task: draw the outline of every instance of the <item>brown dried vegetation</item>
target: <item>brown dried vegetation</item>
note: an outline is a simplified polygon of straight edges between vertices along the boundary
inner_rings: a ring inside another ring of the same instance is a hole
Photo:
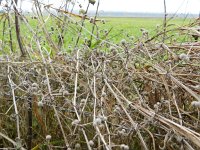
[[[190,43],[158,43],[159,39],[164,34],[161,32],[151,38],[145,39],[141,39],[134,43],[124,42],[118,46],[107,41],[103,41],[93,49],[89,48],[86,44],[84,47],[76,47],[72,53],[58,53],[51,57],[45,54],[38,48],[40,56],[35,59],[16,58],[9,55],[2,56],[0,62],[0,147],[4,148],[11,147],[26,149],[92,149],[161,149],[199,149],[200,145],[199,111],[200,95],[200,42]],[[189,31],[193,30],[192,26],[199,23],[195,22],[189,25],[175,29],[174,32],[185,34],[183,31]]]

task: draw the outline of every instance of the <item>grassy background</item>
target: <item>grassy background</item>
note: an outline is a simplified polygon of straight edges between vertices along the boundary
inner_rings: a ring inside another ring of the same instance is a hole
[[[99,37],[102,39],[106,39],[114,43],[118,44],[122,39],[126,39],[128,41],[132,40],[132,38],[137,39],[142,36],[141,28],[143,28],[149,32],[149,36],[153,35],[157,32],[162,31],[163,18],[99,18],[105,20],[105,25],[100,21],[97,22],[98,29],[99,33]],[[72,50],[77,38],[80,27],[75,22],[71,21],[66,23],[65,26],[66,31],[64,35],[65,41],[63,48],[64,51],[68,51]],[[50,17],[45,24],[47,31],[53,40],[58,43],[59,34],[62,28],[62,22],[61,22],[53,17]],[[42,30],[41,25],[37,20],[31,19],[31,17],[27,17],[29,23],[32,28],[39,33],[36,34],[40,37],[41,42],[46,49],[50,51],[50,47],[47,43]],[[24,43],[28,43],[34,39],[32,34],[23,22],[21,25],[22,38]],[[172,27],[176,27],[181,26],[190,22],[194,20],[192,19],[175,18],[168,21],[167,24]],[[85,39],[90,39],[90,34],[83,29],[79,43],[80,45],[84,43]],[[7,28],[6,28],[4,37],[5,43],[4,49],[9,49],[9,32]],[[17,42],[14,30],[14,24],[12,24],[13,37],[14,41],[13,45],[15,50],[17,47]],[[85,27],[88,31],[92,31],[92,25],[87,19],[85,22]],[[0,25],[0,39],[3,39],[3,20],[1,20]],[[80,25],[82,21],[78,18],[74,18]],[[106,38],[105,37],[106,31],[110,31]],[[94,35],[98,34],[97,33],[96,27],[94,33]],[[54,31],[51,30],[51,27],[53,27]],[[178,34],[175,38],[179,37]],[[93,45],[95,42],[93,40]],[[35,47],[33,43],[33,48]]]

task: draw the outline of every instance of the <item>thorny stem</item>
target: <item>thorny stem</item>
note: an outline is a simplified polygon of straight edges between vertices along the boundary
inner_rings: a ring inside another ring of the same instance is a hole
[[[15,22],[16,34],[18,42],[19,47],[21,52],[22,57],[24,57],[26,55],[22,42],[20,30],[19,18],[17,17],[20,15],[17,9],[17,6],[18,0],[11,0],[13,1],[13,5],[15,13]]]
[[[61,123],[60,119],[58,115],[58,113],[54,105],[53,104],[53,108],[57,119],[60,127],[61,128],[61,132],[62,132],[66,147],[70,146],[69,145],[67,138],[66,138],[64,130]],[[51,94],[52,96],[51,87],[49,81],[48,73],[46,68],[45,66],[45,71],[47,83],[48,88],[50,96]]]
[[[167,18],[166,5],[166,0],[164,0],[164,15],[163,28],[163,33],[164,31],[163,38],[163,42],[162,40],[163,44],[165,42],[166,34]]]
[[[32,128],[32,116],[33,118],[32,114],[33,116],[32,111],[32,99],[31,95],[29,95],[28,100],[28,105],[29,103],[28,110],[28,142],[27,146],[28,150],[31,150],[32,148],[32,135],[33,137]]]
[[[60,120],[58,113],[54,105],[53,104],[53,108],[57,119],[61,129],[65,143],[66,147],[69,147],[69,144],[67,139],[65,135],[65,133]]]
[[[10,42],[9,40],[10,46],[11,53],[12,52],[14,52],[13,47],[13,42],[12,33],[12,29],[10,21],[10,15],[9,13],[8,19],[9,33]]]
[[[78,80],[79,66],[79,50],[80,52],[79,48],[76,52],[76,66],[75,70],[76,68],[75,72],[76,71],[75,75],[74,90],[74,94],[73,103],[74,109],[78,118],[79,122],[81,119],[76,108],[77,102],[76,103],[77,93]]]
[[[6,18],[3,22],[3,31],[2,44],[2,50],[4,47],[4,41],[6,28]]]
[[[97,125],[95,128],[101,140],[105,146],[106,150],[110,150],[110,149],[107,144],[105,140],[98,127]]]
[[[52,39],[47,31],[46,26],[45,28],[45,24],[46,22],[44,20],[40,5],[39,1],[37,0],[36,0],[35,5],[36,10],[38,17],[39,24],[41,25],[42,29],[45,34],[45,37],[49,43],[49,44],[54,51],[58,52],[59,49],[58,48],[55,42],[52,41]]]
[[[9,74],[11,74],[10,70],[10,66],[8,64],[8,68],[7,73],[9,75],[7,75],[11,90],[12,94],[13,102],[15,113],[16,120],[17,130],[17,136],[20,141],[21,136],[20,135],[20,125],[19,114],[16,101],[15,93],[15,89],[13,83],[13,81],[11,79],[11,75]]]
[[[137,130],[137,134],[139,136],[139,140],[140,139],[144,149],[147,150],[148,150],[147,146],[139,130],[140,129],[137,129],[137,125],[133,120],[130,115],[125,108],[123,104],[123,103],[118,96],[114,91],[107,81],[106,80],[105,78],[104,80],[105,84],[106,84],[110,91],[114,96],[116,99],[118,103],[122,108],[125,113],[129,119],[135,130]],[[128,103],[129,106],[131,103]]]
[[[65,27],[67,19],[67,16],[64,16],[64,20],[62,26],[60,34],[61,37],[63,36],[63,38],[60,38],[59,39],[58,45],[60,49],[64,43],[64,37],[65,31]],[[65,6],[65,11],[67,11],[67,8],[69,1],[66,1]],[[74,8],[74,4],[72,9],[71,10],[71,14]]]
[[[96,117],[96,113],[97,101],[96,88],[96,81],[95,72],[96,72],[93,62],[92,58],[91,61],[93,65],[93,70],[94,74],[93,77],[93,91],[94,95],[93,93],[94,97],[94,111],[93,114],[94,112],[93,117],[93,121],[95,121]]]
[[[84,25],[86,15],[85,17],[86,13],[87,14],[90,4],[89,1],[87,7],[85,14],[83,14],[82,19],[80,30],[79,30],[77,39],[75,44],[75,48],[76,48],[79,42],[81,35]]]
[[[90,47],[91,47],[92,43],[92,38],[93,38],[92,34],[94,33],[95,26],[96,24],[96,20],[98,13],[99,6],[100,4],[100,0],[98,0],[98,2],[95,15],[93,20],[92,33],[91,31],[92,35],[91,33],[90,40],[89,39],[90,43],[88,44],[91,44],[87,46]]]
[[[10,138],[6,135],[0,132],[0,136],[7,140],[11,143],[16,147],[18,146],[18,143],[17,143]],[[19,148],[22,150],[27,150],[25,148],[21,147]]]
[[[93,118],[93,122],[95,122],[96,116],[96,112],[97,102],[96,87],[96,76],[95,78],[96,73],[96,69],[95,69],[93,60],[91,60],[93,65],[93,74],[94,72],[93,79],[93,89],[94,103],[94,107]],[[105,140],[100,131],[98,126],[95,127],[98,134],[106,149],[106,150],[110,150],[110,149],[105,141]]]

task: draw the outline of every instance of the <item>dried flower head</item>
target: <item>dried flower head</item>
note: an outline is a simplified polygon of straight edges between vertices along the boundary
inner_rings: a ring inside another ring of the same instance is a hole
[[[37,83],[33,83],[32,86],[33,87],[38,87],[38,84]]]
[[[68,90],[64,90],[63,92],[63,96],[68,96],[69,95],[69,91]]]
[[[89,0],[89,3],[93,5],[96,3],[96,0]]]
[[[52,136],[51,138],[51,135],[46,135],[46,140],[49,140],[47,141],[51,140]]]
[[[81,146],[78,142],[77,144],[76,142],[75,147],[77,149],[81,148]]]
[[[94,145],[94,142],[91,140],[88,142],[91,147],[95,146]]]
[[[108,34],[108,30],[104,30],[104,33],[107,34]]]
[[[133,40],[132,41],[136,38],[133,36],[128,37],[131,39],[129,40]]]
[[[117,133],[119,136],[127,136],[126,130],[124,129],[120,130],[118,130]]]
[[[104,129],[106,127],[104,126],[106,125],[102,124],[98,126],[100,130],[101,129]]]
[[[194,108],[195,107],[200,108],[200,102],[198,101],[192,101],[191,104]]]
[[[86,99],[81,99],[81,102],[79,103],[85,103],[86,101]]]
[[[127,44],[126,43],[126,40],[124,39],[123,39],[119,42],[123,45]]]
[[[22,84],[23,86],[27,87],[29,85],[27,81],[23,81]]]
[[[107,121],[107,117],[105,116],[99,116],[98,118],[102,119],[100,120],[103,121]]]
[[[147,30],[143,30],[145,31],[142,31],[143,36],[144,35],[148,35],[148,31]]]
[[[200,84],[193,86],[194,89],[199,90],[200,90]]]
[[[40,101],[37,103],[38,107],[43,107],[44,103],[41,101]]]
[[[86,12],[84,9],[80,9],[79,12],[79,14],[83,15],[87,13]]]
[[[190,59],[190,58],[187,54],[183,53],[179,55],[179,59],[185,61],[189,61]]]
[[[39,89],[39,87],[37,83],[33,83],[30,88],[30,92],[32,93],[36,93]]]
[[[105,20],[103,19],[101,19],[101,23],[104,24],[105,24]]]
[[[54,27],[52,25],[51,27],[51,31],[54,31]]]
[[[105,96],[107,95],[104,91],[101,96],[103,97],[107,97]]]
[[[117,49],[115,47],[111,46],[109,49],[112,54],[115,55],[118,53]]]
[[[94,127],[97,126],[101,125],[102,121],[101,118],[97,117],[99,118],[97,118],[93,121],[93,125]]]
[[[122,150],[129,150],[129,146],[124,144],[121,144],[120,147]]]
[[[44,81],[43,79],[43,84],[46,85],[48,85],[48,80],[46,78]]]
[[[95,21],[93,17],[90,17],[89,20],[90,23],[94,23]]]
[[[111,52],[115,50],[116,50],[116,48],[112,46],[108,49],[111,51]]]
[[[115,105],[114,112],[117,113],[121,112],[121,108],[117,105]]]
[[[175,138],[180,144],[183,140],[183,137],[179,135],[176,135]]]
[[[80,122],[78,119],[76,119],[72,122],[72,126],[78,125]]]

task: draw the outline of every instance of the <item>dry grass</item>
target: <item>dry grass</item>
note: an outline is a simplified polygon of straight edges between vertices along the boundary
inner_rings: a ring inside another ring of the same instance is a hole
[[[25,22],[34,36],[35,50],[30,48],[26,57],[19,57],[16,53],[2,55],[0,63],[0,147],[4,148],[39,149],[107,149],[146,149],[199,149],[200,145],[199,123],[200,91],[200,42],[180,43],[170,40],[172,34],[167,35],[169,31],[186,36],[190,33],[200,34],[192,27],[199,23],[199,19],[197,21],[186,26],[170,29],[166,28],[166,33],[160,32],[152,37],[148,37],[148,33],[144,32],[142,37],[135,42],[122,40],[121,44],[116,45],[105,40],[101,40],[92,50],[87,44],[83,45],[76,44],[74,50],[70,53],[60,52],[59,46],[48,35],[43,27],[43,35],[51,45],[54,55],[50,55],[41,44],[36,34],[36,30],[32,29],[27,22]],[[165,43],[159,43],[160,39],[163,38],[163,33],[167,39]],[[79,31],[85,30],[83,17],[81,25]],[[91,35],[96,38],[94,34]]]

